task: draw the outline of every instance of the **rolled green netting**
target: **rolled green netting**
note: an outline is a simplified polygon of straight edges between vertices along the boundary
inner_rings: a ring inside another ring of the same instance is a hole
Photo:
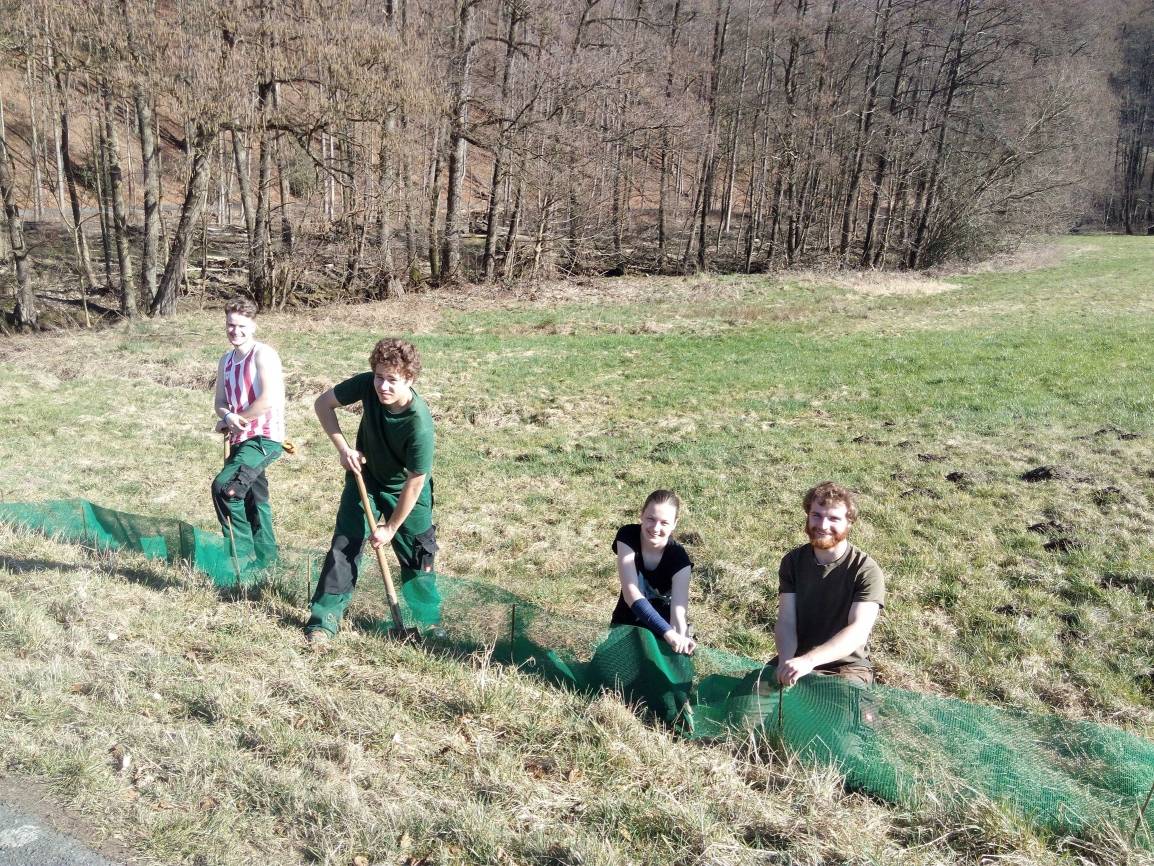
[[[455,652],[482,651],[555,684],[584,691],[615,690],[688,739],[706,739],[745,735],[776,740],[811,764],[834,764],[844,775],[848,787],[909,808],[924,803],[959,803],[980,795],[1013,810],[1047,831],[1062,835],[1089,835],[1112,830],[1128,837],[1137,824],[1136,844],[1154,848],[1151,815],[1138,816],[1154,780],[1154,743],[1109,726],[975,704],[883,686],[865,689],[840,679],[811,676],[784,692],[777,686],[773,670],[751,659],[701,646],[692,658],[675,655],[649,631],[627,627],[613,628],[559,616],[498,587],[465,579],[428,575],[401,587],[403,617],[420,628],[427,643]],[[307,599],[323,560],[322,553],[287,550],[273,566],[254,572],[235,560],[220,533],[201,530],[178,520],[138,516],[103,508],[81,499],[28,504],[0,502],[0,520],[104,550],[134,550],[150,558],[189,563],[225,590],[272,580]],[[366,630],[388,630],[390,620],[354,611],[355,624]],[[366,561],[360,587],[372,579]]]

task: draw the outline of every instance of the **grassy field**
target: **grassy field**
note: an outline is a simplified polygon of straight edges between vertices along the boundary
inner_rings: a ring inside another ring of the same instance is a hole
[[[778,559],[802,539],[800,497],[808,485],[832,477],[860,491],[862,514],[854,538],[886,568],[891,596],[873,643],[880,680],[893,686],[1109,723],[1154,737],[1154,557],[1148,543],[1154,444],[1154,246],[1145,238],[1077,237],[1051,242],[1033,256],[937,278],[830,275],[579,281],[510,293],[429,294],[321,314],[263,317],[260,337],[279,347],[288,375],[290,433],[300,450],[270,470],[282,544],[319,549],[327,543],[341,480],[335,456],[310,412],[316,393],[364,367],[376,337],[402,333],[419,343],[427,367],[418,385],[438,419],[437,497],[444,572],[493,582],[577,621],[605,622],[616,596],[610,541],[652,487],[672,486],[688,504],[680,527],[696,563],[691,615],[706,643],[755,657],[771,656]],[[682,744],[640,722],[613,697],[573,697],[477,658],[463,664],[348,632],[329,657],[309,657],[299,637],[303,598],[220,603],[199,576],[4,530],[0,532],[0,651],[13,660],[0,675],[0,746],[6,772],[39,776],[92,822],[93,832],[121,838],[144,857],[167,863],[784,863],[1139,862],[1145,856],[1118,840],[1091,845],[1041,837],[991,805],[909,814],[842,792],[837,779],[744,744]],[[210,410],[215,360],[225,348],[221,314],[195,313],[104,330],[12,339],[0,345],[0,497],[17,501],[80,496],[114,508],[214,525],[207,484],[220,458]],[[353,605],[380,603],[374,587]],[[1050,480],[1022,479],[1044,465]]]

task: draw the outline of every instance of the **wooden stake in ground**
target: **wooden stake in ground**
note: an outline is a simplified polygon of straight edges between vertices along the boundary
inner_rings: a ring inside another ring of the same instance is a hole
[[[376,547],[375,552],[385,586],[394,628],[390,628],[390,634],[404,641],[420,641],[420,633],[416,628],[405,628],[401,614],[397,597],[384,551],[381,547]],[[362,476],[359,472],[353,473],[357,483],[365,515],[371,532],[376,530],[377,524]]]
[[[1139,811],[1135,825],[1129,840],[1129,844],[1133,845],[1135,839],[1139,829],[1142,824],[1146,810],[1149,805],[1152,795],[1154,795],[1154,783],[1152,783],[1150,789],[1147,794],[1144,803]]]

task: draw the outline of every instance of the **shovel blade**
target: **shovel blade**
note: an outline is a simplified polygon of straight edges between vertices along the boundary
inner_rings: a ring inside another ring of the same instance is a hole
[[[389,630],[389,635],[393,638],[403,643],[420,643],[423,639],[418,629],[409,627],[397,626]]]

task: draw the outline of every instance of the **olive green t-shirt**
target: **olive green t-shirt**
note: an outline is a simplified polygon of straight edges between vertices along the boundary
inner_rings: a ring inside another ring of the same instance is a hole
[[[827,565],[819,563],[810,544],[804,544],[786,554],[782,559],[779,572],[779,593],[795,593],[795,604],[798,645],[796,653],[800,655],[827,641],[847,626],[850,607],[855,602],[872,602],[884,607],[885,581],[883,572],[874,560],[851,543],[838,560]],[[833,668],[849,663],[861,664],[868,661],[868,653],[864,647],[847,656],[818,668]]]
[[[400,494],[409,472],[427,475],[418,503],[431,504],[431,475],[435,442],[433,422],[426,402],[414,390],[412,402],[402,412],[393,413],[380,403],[373,386],[374,373],[366,372],[351,377],[334,386],[334,393],[339,403],[346,406],[361,401],[363,410],[356,439],[356,447],[366,458],[365,474],[381,491],[395,496]]]

